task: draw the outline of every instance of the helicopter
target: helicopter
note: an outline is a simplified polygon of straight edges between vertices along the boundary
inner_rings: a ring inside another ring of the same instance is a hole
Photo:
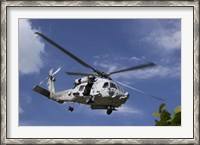
[[[129,99],[129,93],[124,91],[120,85],[130,88],[145,94],[158,100],[164,101],[163,99],[146,93],[138,89],[129,86],[118,81],[114,81],[111,77],[111,75],[131,71],[157,66],[152,62],[150,62],[143,64],[115,71],[107,73],[99,70],[90,65],[59,45],[55,42],[43,34],[39,32],[34,32],[39,36],[51,44],[56,48],[64,53],[76,61],[83,66],[93,71],[92,73],[78,72],[65,72],[69,75],[82,76],[82,78],[79,78],[74,81],[74,88],[58,92],[55,92],[54,82],[56,81],[55,76],[61,69],[61,66],[54,72],[52,68],[49,72],[49,75],[42,81],[41,81],[39,85],[35,85],[33,88],[34,91],[56,102],[61,103],[68,102],[77,103],[81,104],[88,105],[93,109],[105,109],[107,114],[109,115],[123,104]],[[47,79],[48,90],[40,86]],[[70,106],[69,105],[68,109],[71,113],[74,109],[74,107]]]

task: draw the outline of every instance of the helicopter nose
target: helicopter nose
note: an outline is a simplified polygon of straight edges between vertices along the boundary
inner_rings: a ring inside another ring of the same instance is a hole
[[[129,93],[127,92],[126,91],[125,96],[128,100],[129,96]]]
[[[129,97],[129,93],[127,91],[124,95],[119,98],[119,99],[123,99],[127,100]]]
[[[127,92],[126,91],[125,96],[129,97],[129,93]]]

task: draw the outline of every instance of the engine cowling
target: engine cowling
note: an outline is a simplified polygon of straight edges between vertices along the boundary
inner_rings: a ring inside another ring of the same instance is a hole
[[[88,82],[88,78],[86,77],[82,78],[80,78],[75,80],[75,84],[79,84]]]

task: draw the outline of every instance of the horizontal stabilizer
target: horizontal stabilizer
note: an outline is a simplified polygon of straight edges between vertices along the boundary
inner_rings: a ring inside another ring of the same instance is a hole
[[[49,98],[50,96],[50,92],[47,90],[37,85],[35,86],[34,86],[33,90],[38,93]]]
[[[49,99],[50,99],[61,104],[65,101],[54,100],[56,99],[50,98],[50,92],[47,90],[37,85],[33,87],[33,90],[38,93],[48,98]]]

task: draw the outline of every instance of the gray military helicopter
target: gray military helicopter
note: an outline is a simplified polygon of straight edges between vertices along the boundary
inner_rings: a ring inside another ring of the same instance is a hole
[[[112,111],[119,107],[127,101],[129,97],[129,93],[124,91],[119,85],[120,84],[140,92],[158,100],[164,101],[163,99],[146,93],[138,89],[134,88],[122,83],[112,80],[110,76],[119,73],[136,70],[155,66],[155,64],[151,62],[135,66],[120,70],[107,73],[98,70],[85,62],[62,47],[53,41],[43,34],[38,32],[34,33],[38,35],[54,46],[61,51],[72,58],[79,63],[85,67],[91,69],[94,73],[76,72],[65,72],[69,75],[83,76],[83,77],[75,80],[74,84],[74,88],[65,90],[60,92],[55,92],[54,84],[55,80],[55,75],[62,69],[60,68],[53,72],[53,69],[50,70],[48,77],[44,80],[40,82],[40,84],[33,87],[33,90],[42,95],[59,103],[72,102],[81,104],[90,105],[91,109],[106,109],[109,116],[112,112]],[[40,85],[46,80],[48,80],[48,90],[43,88]],[[68,110],[72,112],[75,109],[69,105]]]

